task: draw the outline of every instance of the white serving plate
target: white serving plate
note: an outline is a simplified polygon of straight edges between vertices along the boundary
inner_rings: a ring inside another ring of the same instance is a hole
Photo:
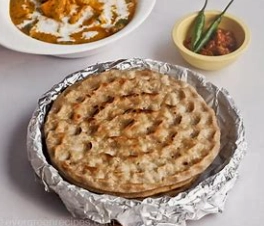
[[[10,0],[0,0],[0,44],[12,50],[27,53],[33,54],[50,55],[69,58],[83,57],[95,54],[103,48],[118,40],[128,34],[132,32],[144,22],[151,12],[155,4],[156,0],[138,0],[138,4],[136,12],[133,18],[129,24],[125,28],[118,32],[108,37],[98,41],[90,43],[85,44],[73,45],[68,45],[52,44],[36,40],[22,33],[12,22],[9,13],[9,8]]]

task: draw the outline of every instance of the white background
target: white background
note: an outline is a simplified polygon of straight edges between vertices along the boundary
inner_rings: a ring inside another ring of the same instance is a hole
[[[233,97],[243,116],[246,129],[246,135],[248,143],[248,152],[240,167],[240,177],[233,190],[229,193],[224,212],[220,214],[211,215],[195,222],[188,222],[188,226],[262,226],[264,222],[264,189],[263,185],[264,145],[263,129],[264,125],[264,62],[263,58],[264,46],[264,30],[263,26],[264,18],[264,0],[249,1],[243,0],[235,1],[228,11],[242,19],[250,28],[252,39],[248,50],[239,60],[227,68],[216,72],[208,72],[195,69],[183,61],[173,44],[171,37],[171,31],[175,21],[185,14],[200,9],[203,2],[202,0],[158,0],[152,13],[144,23],[135,31],[99,54],[85,58],[77,59],[65,59],[47,56],[29,55],[12,51],[0,46],[0,161],[0,225],[90,225],[90,223],[74,220],[67,211],[62,203],[55,194],[45,192],[42,185],[35,181],[33,172],[27,160],[26,145],[26,133],[27,125],[39,97],[56,83],[63,79],[67,75],[95,63],[124,58],[139,57],[150,58],[188,67],[205,75],[207,79],[220,87],[226,88]],[[216,1],[210,0],[207,9],[223,9],[228,1],[220,0]]]

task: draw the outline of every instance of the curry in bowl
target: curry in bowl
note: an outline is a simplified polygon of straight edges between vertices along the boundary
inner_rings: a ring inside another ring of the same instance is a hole
[[[12,21],[16,26],[20,30],[31,37],[45,42],[59,44],[79,44],[93,42],[109,36],[119,31],[127,25],[132,19],[136,9],[137,4],[137,0],[10,0],[10,16]]]

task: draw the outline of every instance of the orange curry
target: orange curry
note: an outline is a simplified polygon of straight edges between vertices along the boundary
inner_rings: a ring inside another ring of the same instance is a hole
[[[99,40],[109,36],[123,29],[132,19],[136,9],[137,0],[54,0],[10,0],[10,16],[14,24],[24,33],[36,39],[46,42],[60,44],[78,44],[91,42]]]

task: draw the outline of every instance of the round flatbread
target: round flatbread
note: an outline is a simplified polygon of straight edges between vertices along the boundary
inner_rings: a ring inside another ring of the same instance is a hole
[[[192,86],[171,76],[165,75],[149,70],[111,70],[103,73],[90,76],[69,87],[56,99],[47,115],[44,127],[45,140],[49,156],[53,164],[69,181],[89,190],[96,192],[117,195],[130,198],[147,197],[179,188],[189,183],[196,176],[202,173],[212,162],[218,154],[220,147],[220,132],[214,112]]]

